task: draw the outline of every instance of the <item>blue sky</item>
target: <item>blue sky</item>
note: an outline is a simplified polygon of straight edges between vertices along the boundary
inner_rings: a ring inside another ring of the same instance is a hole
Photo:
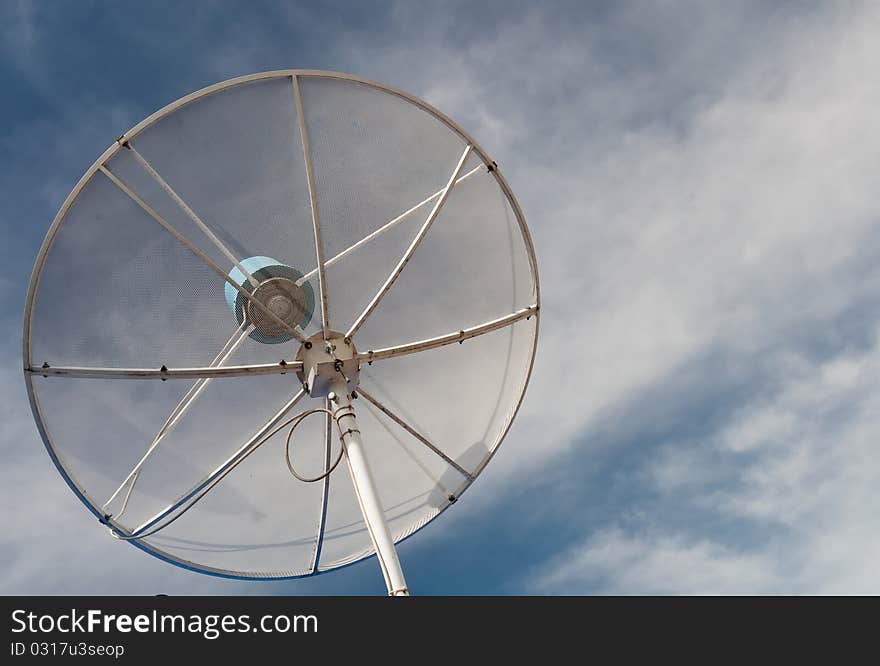
[[[499,161],[521,204],[535,239],[542,279],[542,327],[536,369],[522,410],[499,454],[464,499],[399,549],[411,588],[416,594],[767,593],[880,593],[880,462],[876,444],[880,294],[877,182],[880,148],[874,113],[880,102],[879,10],[871,3],[696,2],[295,4],[291,3],[36,3],[0,2],[0,38],[2,247],[0,443],[7,463],[0,472],[6,523],[0,539],[2,593],[193,593],[376,594],[385,591],[374,559],[314,579],[273,583],[226,581],[179,570],[109,538],[67,489],[43,450],[27,404],[20,368],[21,309],[33,260],[57,208],[86,167],[119,135],[150,113],[192,90],[241,74],[280,68],[331,69],[376,79],[415,93],[458,120]]]

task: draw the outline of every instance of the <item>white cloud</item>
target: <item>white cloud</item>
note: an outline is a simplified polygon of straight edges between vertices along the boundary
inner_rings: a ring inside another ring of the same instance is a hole
[[[776,582],[772,560],[763,555],[737,552],[706,540],[690,540],[679,536],[627,535],[617,529],[595,534],[585,543],[548,563],[531,584],[533,591],[545,594],[582,594],[587,587],[601,594],[745,594],[766,591]]]
[[[880,398],[880,337],[860,352],[844,351],[821,362],[801,356],[781,385],[731,414],[716,432],[691,442],[671,442],[658,453],[647,455],[641,470],[657,491],[641,521],[648,534],[614,527],[573,545],[562,555],[551,560],[535,583],[535,591],[578,593],[590,588],[613,593],[830,593],[860,594],[880,592],[880,539],[876,531],[880,481],[876,441]],[[737,543],[735,547],[702,531],[708,513],[711,522],[741,525],[726,538]],[[669,514],[702,517],[699,525],[682,526],[669,518]]]

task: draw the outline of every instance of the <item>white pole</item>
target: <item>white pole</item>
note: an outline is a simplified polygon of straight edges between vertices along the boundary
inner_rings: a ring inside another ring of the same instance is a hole
[[[388,590],[389,596],[410,596],[394,543],[386,522],[384,513],[363,448],[363,444],[351,398],[345,381],[340,378],[331,384],[332,391],[329,395],[335,417],[344,438],[346,455],[352,480],[368,532],[374,545]]]

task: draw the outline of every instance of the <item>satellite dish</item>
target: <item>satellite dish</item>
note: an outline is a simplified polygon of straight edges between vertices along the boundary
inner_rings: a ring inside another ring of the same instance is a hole
[[[414,96],[375,82],[333,72],[284,70],[235,78],[188,95],[153,114],[116,140],[88,170],[65,200],[40,249],[27,294],[23,342],[25,378],[34,417],[51,458],[70,487],[114,536],[170,563],[217,576],[252,579],[294,578],[330,571],[377,553],[390,595],[408,594],[394,545],[427,524],[459,498],[492,458],[515,416],[529,378],[537,339],[539,295],[536,259],[522,212],[495,162],[452,120]]]

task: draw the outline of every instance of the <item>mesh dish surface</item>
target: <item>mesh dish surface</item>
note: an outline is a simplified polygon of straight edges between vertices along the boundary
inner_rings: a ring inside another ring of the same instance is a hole
[[[422,228],[467,146],[471,150],[437,217],[397,279],[353,337],[361,353],[455,333],[534,306],[530,315],[464,342],[362,364],[359,384],[369,396],[355,400],[365,450],[393,538],[399,542],[427,524],[460,497],[498,449],[522,401],[534,358],[538,326],[539,287],[533,247],[519,206],[492,160],[459,126],[422,101],[381,84],[335,73],[291,70],[240,77],[189,95],[150,116],[105,152],[72,190],[51,227],[36,262],[26,305],[24,347],[27,389],[42,438],[61,474],[87,507],[123,535],[143,530],[205,483],[270,423],[325,403],[307,396],[292,404],[301,387],[295,373],[218,377],[210,380],[100,379],[39,375],[40,366],[114,368],[205,368],[226,349],[225,366],[248,366],[294,359],[301,343],[291,336],[241,335],[246,302],[222,276],[251,289],[228,256],[278,261],[270,274],[301,283],[302,335],[309,337],[322,330],[321,289],[326,297],[328,328],[346,332],[366,308]],[[345,463],[324,482],[308,484],[295,480],[285,468],[283,430],[259,446],[177,521],[133,544],[167,561],[205,573],[238,578],[280,578],[312,575],[340,567],[374,554]],[[318,416],[305,420],[295,434],[296,465],[310,475],[321,472],[328,452],[327,422]],[[187,412],[169,427],[141,470],[124,512],[105,510],[105,503],[141,459],[183,396],[199,389]],[[314,203],[310,198],[299,120],[307,127],[314,174]],[[323,286],[317,272],[312,202],[320,220],[325,271]],[[171,225],[220,269],[220,273],[180,243],[144,206]],[[374,401],[397,415],[455,462],[454,467],[390,417]],[[292,77],[300,84],[303,118],[297,116]],[[114,183],[105,169],[140,198],[141,206]],[[144,168],[141,158],[162,178],[162,184]],[[329,443],[334,456],[340,444],[334,435]],[[205,224],[218,240],[214,243],[199,225]]]

